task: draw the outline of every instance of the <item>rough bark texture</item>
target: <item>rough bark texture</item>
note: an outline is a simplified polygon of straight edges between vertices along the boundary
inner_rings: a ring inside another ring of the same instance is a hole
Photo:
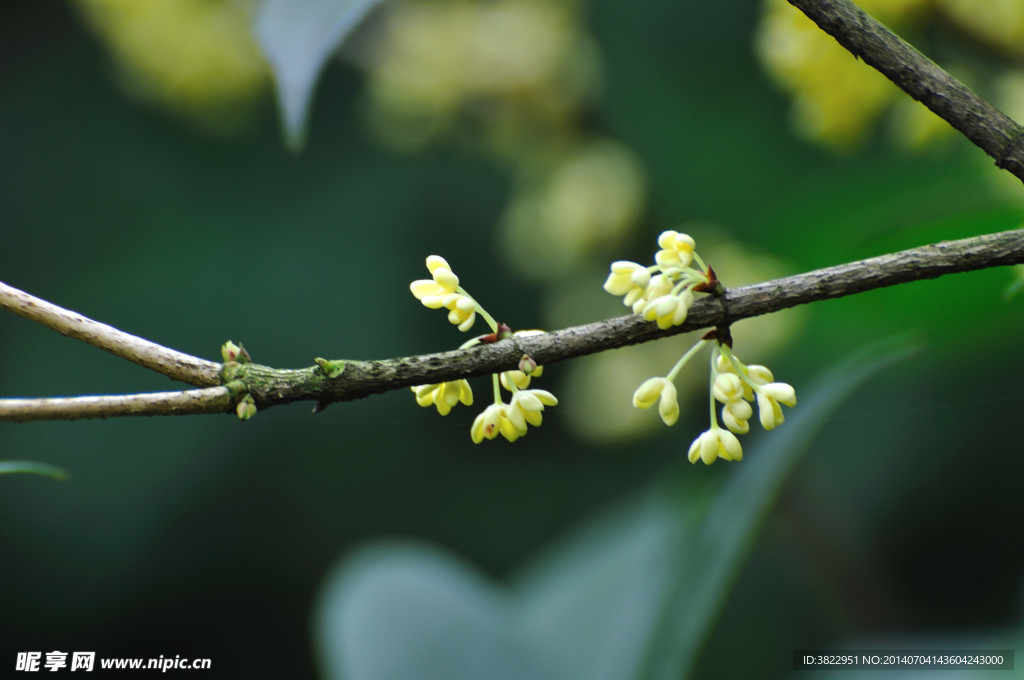
[[[910,96],[927,106],[995,160],[997,167],[1004,169],[1024,181],[1024,128],[980,97],[849,0],[788,0],[791,4],[801,10],[823,30],[831,35],[846,49],[883,74]]]

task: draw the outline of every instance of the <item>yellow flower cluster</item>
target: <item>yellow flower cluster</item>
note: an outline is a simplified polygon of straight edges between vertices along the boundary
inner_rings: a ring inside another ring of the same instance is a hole
[[[675,425],[679,417],[678,393],[674,383],[682,368],[706,343],[716,341],[711,360],[710,402],[711,426],[693,441],[688,452],[690,462],[702,461],[709,465],[718,458],[737,461],[743,459],[742,447],[736,435],[749,432],[749,420],[753,414],[751,403],[756,400],[761,424],[765,430],[772,430],[784,421],[781,405],[796,406],[796,395],[792,385],[775,381],[770,370],[760,365],[744,365],[732,352],[729,338],[720,336],[716,329],[694,344],[676,363],[667,375],[646,379],[634,392],[632,401],[635,408],[648,409],[657,403],[660,417],[667,426]],[[664,328],[685,320],[685,310],[676,323],[673,315],[680,306],[687,310],[692,302],[692,288],[702,284],[718,283],[712,272],[695,253],[693,238],[675,231],[665,231],[658,238],[659,249],[655,256],[655,264],[649,267],[626,261],[614,262],[603,288],[610,293],[624,296],[624,303]],[[716,406],[721,403],[723,428],[719,424]],[[704,272],[691,268],[694,259],[699,263]]]
[[[425,306],[433,309],[444,308],[449,311],[448,320],[462,331],[468,331],[475,322],[478,305],[459,285],[459,279],[451,270],[450,265],[440,256],[433,255],[428,257],[426,262],[428,270],[432,275],[432,279],[415,281],[410,284],[410,289],[414,296]]]
[[[1002,49],[1008,50],[1019,57],[1024,55],[1024,4],[1018,0],[936,0],[936,3],[946,15],[977,38]]]
[[[222,128],[233,118],[245,113],[269,85],[267,66],[251,33],[251,16],[244,3],[221,0],[79,0],[78,4],[88,22],[109,47],[131,92],[203,123],[216,124]]]
[[[411,388],[415,395],[417,403],[423,407],[434,405],[442,416],[447,415],[456,404],[461,403],[468,406],[473,404],[473,393],[469,384],[465,379],[455,381],[417,386]]]
[[[496,401],[477,416],[471,428],[471,437],[474,443],[480,443],[485,439],[493,439],[501,433],[510,443],[527,434],[528,425],[540,426],[542,419],[542,412],[545,406],[552,406],[558,403],[554,395],[545,390],[531,389],[515,391],[509,403],[505,404],[498,395]]]
[[[749,433],[749,418],[754,414],[750,403],[756,399],[761,423],[765,430],[772,430],[784,421],[780,403],[791,407],[796,405],[795,389],[786,383],[776,382],[770,370],[760,365],[743,365],[726,344],[719,344],[712,356],[711,405],[711,427],[696,438],[688,449],[689,462],[700,460],[709,465],[718,458],[737,461],[743,459],[742,447],[736,435]],[[633,406],[644,410],[659,402],[659,412],[666,425],[675,425],[679,415],[676,389],[673,382],[682,367],[708,340],[702,339],[676,364],[667,376],[650,378],[640,385],[633,395]],[[719,425],[716,413],[715,402],[721,403],[723,428]]]
[[[470,431],[472,442],[477,443],[503,435],[510,443],[527,434],[528,425],[541,426],[544,407],[557,405],[558,400],[552,393],[541,389],[529,389],[530,381],[543,373],[543,367],[524,354],[518,368],[492,375],[494,402],[476,417]],[[537,334],[543,331],[529,330],[512,333],[508,327],[498,323],[461,287],[459,279],[445,259],[432,254],[425,262],[432,278],[413,281],[410,285],[410,291],[424,306],[434,309],[447,308],[449,321],[463,331],[468,331],[474,324],[478,313],[492,329],[492,334],[471,339],[462,345],[460,349],[512,337],[523,337]],[[471,387],[465,379],[453,381],[415,386],[411,388],[419,405],[423,407],[435,406],[441,416],[447,415],[456,404],[473,405],[473,395]],[[503,401],[501,387],[512,394],[508,404]]]
[[[793,98],[793,125],[798,133],[829,146],[848,147],[862,141],[878,116],[900,93],[898,89],[874,69],[854,58],[829,35],[820,29],[802,13],[784,0],[767,0],[756,40],[757,51],[767,71]],[[899,22],[925,4],[925,0],[862,0],[858,5],[885,23]]]
[[[612,295],[623,296],[623,303],[648,320],[656,322],[659,328],[664,329],[683,323],[694,300],[693,291],[697,286],[710,284],[712,280],[707,268],[696,253],[694,239],[687,234],[671,230],[662,233],[658,239],[659,249],[655,255],[655,264],[647,267],[630,261],[617,261],[611,264],[611,270],[603,288]],[[695,258],[704,271],[697,270],[691,266]]]
[[[784,0],[764,0],[764,11],[756,35],[756,49],[767,72],[792,98],[793,128],[800,134],[827,146],[846,148],[856,145],[866,137],[882,113],[891,106],[899,141],[909,146],[919,146],[950,133],[949,126],[923,106],[909,99],[880,74],[853,56],[797,9]],[[1020,73],[1019,61],[1024,54],[1024,2],[1015,0],[857,0],[859,6],[884,24],[902,33],[916,25],[927,26],[932,16],[970,36],[981,48],[980,58],[973,62],[962,57],[963,69],[955,62],[942,64],[948,69],[962,71],[972,80],[984,80],[986,68],[978,68],[979,62],[1001,70],[988,82],[969,83],[976,88],[989,87],[998,100],[998,81],[1009,75]],[[918,44],[923,36],[911,35],[911,42]],[[1000,65],[993,55],[1003,55],[1004,63]],[[996,101],[1004,107],[1008,102]]]
[[[726,429],[719,427],[713,407],[712,412],[711,427],[695,440],[691,446],[688,455],[691,462],[701,459],[708,465],[719,457],[728,460],[742,460],[742,449],[735,435],[749,432],[748,419],[754,414],[749,402],[757,400],[760,422],[765,430],[772,430],[784,421],[780,403],[791,407],[796,405],[795,389],[787,383],[775,382],[771,371],[763,365],[744,365],[732,352],[727,344],[720,344],[713,359],[712,382],[712,405],[716,401],[722,404],[722,419]]]
[[[453,0],[446,2],[395,2],[385,18],[383,39],[371,57],[370,90],[377,128],[396,144],[415,146],[446,130],[459,114],[486,113],[479,122],[495,137],[516,133],[516,128],[540,122],[553,125],[568,117],[591,87],[593,66],[584,56],[589,55],[577,12],[566,4],[534,0],[508,0],[498,3]]]

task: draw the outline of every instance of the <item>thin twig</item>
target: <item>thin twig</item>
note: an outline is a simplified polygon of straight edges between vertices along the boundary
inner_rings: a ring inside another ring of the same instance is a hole
[[[234,408],[234,401],[227,387],[211,387],[192,390],[143,394],[29,399],[0,399],[0,421],[25,422],[35,420],[68,420],[125,416],[186,415],[232,412]]]
[[[845,48],[884,75],[905,92],[945,120],[996,161],[996,165],[1024,181],[1024,129],[849,0],[788,0],[791,4],[801,10],[823,30],[831,35]]]
[[[219,375],[221,365],[168,348],[93,320],[0,282],[0,308],[41,324],[62,334],[82,341],[176,380],[199,387],[215,386],[221,383]]]

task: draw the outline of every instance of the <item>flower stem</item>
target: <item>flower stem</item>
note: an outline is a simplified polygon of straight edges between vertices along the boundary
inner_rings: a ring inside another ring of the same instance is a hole
[[[717,346],[717,350],[713,350],[711,354],[710,369],[709,394],[709,404],[711,431],[719,428],[717,417],[717,405],[714,395],[713,386],[717,377],[717,362],[716,352],[721,350],[721,346]]]
[[[702,278],[706,278],[704,275],[708,268],[706,264],[696,251],[693,251],[693,255],[694,259],[699,265],[701,269]]]
[[[489,326],[493,332],[498,333],[498,325],[494,318],[461,286],[457,286],[456,291],[472,301],[477,311]]]
[[[666,377],[670,381],[674,381],[683,367],[708,341],[704,339],[701,339],[683,355],[670,371]]]
[[[499,374],[495,373],[492,376],[494,396],[494,400],[496,404],[502,404],[503,402],[501,395],[500,389]]]
[[[747,375],[746,366],[739,361],[727,346],[722,345],[720,349],[742,381],[753,389],[755,393],[761,392],[761,385],[756,383]]]

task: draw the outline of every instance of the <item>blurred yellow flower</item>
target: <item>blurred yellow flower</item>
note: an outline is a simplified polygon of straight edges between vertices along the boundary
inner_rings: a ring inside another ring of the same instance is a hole
[[[766,0],[764,12],[756,39],[756,48],[768,72],[793,98],[793,123],[799,134],[827,145],[840,148],[854,146],[865,138],[878,116],[899,93],[898,89],[874,69],[855,58],[802,13],[784,0]],[[927,0],[861,0],[858,4],[866,11],[887,24],[904,22],[927,5]]]
[[[484,3],[465,0],[442,2],[394,2],[385,18],[384,35],[370,59],[370,92],[376,126],[386,140],[404,146],[422,144],[447,125],[461,108],[468,107],[480,115],[490,134],[501,134],[500,129],[512,122],[506,114],[558,121],[576,108],[579,101],[592,87],[586,74],[596,70],[579,56],[593,54],[579,25],[578,12],[568,5],[537,0],[510,0]]]
[[[1006,50],[1010,50],[1019,56],[1024,55],[1024,3],[1019,0],[935,0],[937,5],[952,18],[955,22],[978,38]]]
[[[249,3],[233,0],[77,0],[84,17],[113,53],[123,80],[131,93],[201,122],[223,127],[244,114],[269,85],[267,68],[251,33]]]
[[[645,175],[639,160],[630,149],[612,139],[592,141],[563,153],[556,161],[526,181],[506,210],[502,225],[503,251],[523,276],[536,280],[549,281],[572,271],[589,258],[621,243],[639,218],[646,196]]]

